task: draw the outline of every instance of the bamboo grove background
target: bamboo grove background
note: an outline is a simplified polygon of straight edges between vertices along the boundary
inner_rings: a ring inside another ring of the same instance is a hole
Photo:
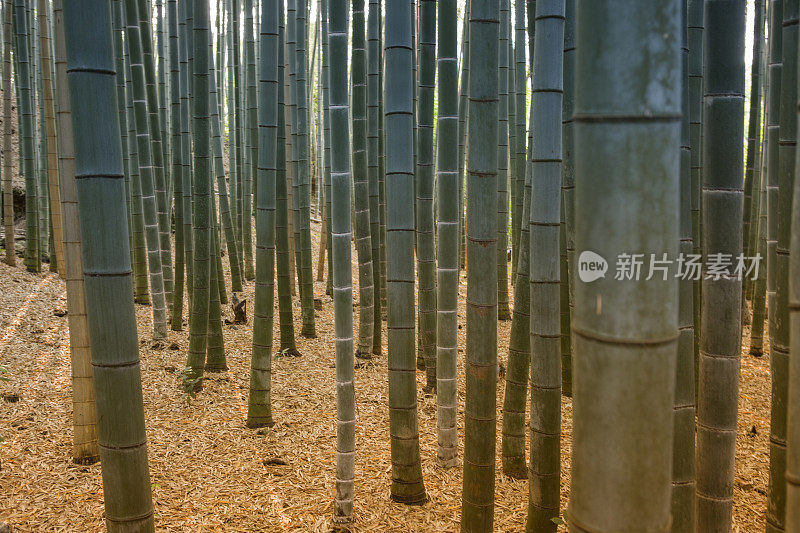
[[[271,426],[280,415],[271,408],[272,357],[299,356],[295,336],[316,337],[314,276],[324,277],[335,311],[336,461],[333,524],[346,531],[356,519],[355,360],[388,355],[391,499],[412,506],[427,501],[420,456],[416,372],[425,372],[424,394],[436,395],[439,468],[463,468],[461,531],[491,531],[494,523],[495,434],[500,426],[502,472],[529,481],[528,531],[555,531],[560,522],[575,531],[730,531],[742,323],[752,321],[749,355],[760,357],[763,335],[769,337],[772,390],[767,531],[800,531],[800,232],[798,164],[798,0],[753,0],[753,26],[747,25],[745,0],[538,0],[286,0],[3,0],[2,5],[3,102],[2,201],[6,264],[17,263],[15,216],[24,217],[23,266],[32,273],[48,268],[66,280],[72,371],[75,461],[102,464],[107,529],[114,531],[154,530],[134,304],[151,306],[153,340],[164,340],[188,321],[190,340],[180,386],[190,395],[202,394],[203,375],[228,370],[222,333],[225,304],[242,311],[242,287],[255,283],[247,427]],[[621,251],[763,257],[756,279],[703,275],[701,280],[619,281],[610,274],[590,284],[577,279],[578,254],[587,249],[611,258]],[[462,272],[466,278],[466,383],[463,457],[458,457],[457,303]],[[575,401],[569,512],[560,518],[561,396]],[[312,264],[311,218],[323,222],[318,266]],[[498,346],[497,320],[512,320],[509,346]],[[24,180],[24,206],[14,202],[16,180]],[[498,374],[498,349],[509,354],[504,376]],[[505,379],[503,406],[496,405],[497,379]],[[356,262],[358,304],[355,308],[352,263]]]

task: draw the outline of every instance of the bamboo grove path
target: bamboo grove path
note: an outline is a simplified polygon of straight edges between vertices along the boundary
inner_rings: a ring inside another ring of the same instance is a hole
[[[277,357],[273,364],[273,410],[277,423],[272,429],[254,430],[244,428],[252,325],[224,325],[229,372],[207,375],[203,392],[189,405],[178,384],[188,345],[188,326],[181,332],[170,332],[167,343],[153,345],[150,308],[137,305],[145,411],[156,520],[158,531],[329,531],[335,471],[335,397],[333,355],[333,310],[323,282],[315,282],[315,296],[323,302],[317,314],[317,339],[296,338],[301,358]],[[0,381],[0,521],[7,522],[17,531],[103,531],[103,507],[99,464],[84,466],[71,463],[72,426],[67,318],[53,313],[66,308],[64,283],[52,274],[35,275],[0,264],[0,366],[6,367],[10,381]],[[423,395],[424,371],[417,374],[422,465],[430,501],[420,507],[407,507],[389,501],[390,469],[385,346],[383,355],[356,370],[357,429],[355,531],[458,531],[461,494],[461,467],[444,471],[436,466],[436,401]],[[743,532],[762,530],[767,492],[770,376],[768,344],[760,360],[743,353],[737,446],[734,526]],[[500,471],[500,427],[498,423],[496,506],[496,531],[523,531],[527,506],[528,481],[506,478]],[[563,400],[562,471],[568,477],[571,440],[571,400]],[[459,445],[463,445],[463,377],[465,328],[459,330]],[[500,362],[505,365],[511,321],[499,323]],[[459,325],[464,323],[465,279],[462,275],[459,302]],[[251,322],[253,284],[244,288]],[[312,223],[315,255],[318,249],[319,223]],[[568,481],[562,478],[562,512],[567,500]],[[498,381],[498,406],[502,406],[504,379]],[[295,319],[299,329],[299,305],[295,299]]]

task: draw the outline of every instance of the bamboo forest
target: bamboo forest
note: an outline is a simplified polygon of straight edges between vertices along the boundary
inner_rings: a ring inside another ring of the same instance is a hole
[[[0,187],[0,532],[341,532],[800,533],[800,0],[0,0]]]

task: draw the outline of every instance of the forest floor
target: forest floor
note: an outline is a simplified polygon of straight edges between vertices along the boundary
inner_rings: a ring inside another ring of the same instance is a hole
[[[151,479],[157,528],[161,531],[330,531],[335,473],[335,410],[333,306],[322,282],[315,282],[315,296],[323,302],[316,314],[317,339],[300,338],[299,305],[295,299],[295,321],[300,357],[274,357],[272,380],[274,428],[257,430],[245,428],[250,359],[253,283],[248,283],[243,294],[249,301],[249,324],[223,326],[229,372],[206,375],[203,391],[193,400],[180,391],[179,371],[185,366],[189,326],[180,332],[170,331],[167,343],[153,344],[150,307],[136,305]],[[55,274],[28,274],[23,267],[0,266],[0,364],[6,368],[8,381],[0,381],[0,522],[7,522],[16,531],[103,531],[103,497],[99,464],[80,466],[71,462],[72,414],[67,318],[59,315],[66,309],[65,285]],[[409,507],[389,501],[391,474],[387,396],[387,360],[385,343],[382,354],[356,370],[357,432],[355,503],[355,531],[455,531],[459,528],[462,468],[444,470],[436,465],[436,398],[423,395],[424,371],[417,374],[422,467],[429,501],[421,506]],[[770,380],[768,345],[761,359],[748,355],[749,329],[744,332],[737,446],[734,519],[736,532],[763,531],[768,476]],[[523,531],[528,501],[528,481],[508,478],[500,470],[500,421],[503,413],[498,413],[495,531]],[[568,500],[572,402],[563,398],[562,511]],[[466,328],[459,326],[459,435],[463,447],[464,355]],[[499,322],[499,358],[505,364],[511,321]],[[462,275],[459,321],[463,325],[466,282]],[[498,380],[497,407],[502,407],[505,380]],[[319,224],[313,223],[315,275]],[[275,340],[278,335],[276,298]],[[232,319],[228,305],[223,314]]]

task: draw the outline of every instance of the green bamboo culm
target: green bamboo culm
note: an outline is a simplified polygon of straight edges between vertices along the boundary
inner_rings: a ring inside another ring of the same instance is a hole
[[[783,0],[772,0],[770,18],[770,55],[769,74],[770,84],[766,114],[767,130],[767,182],[766,186],[768,223],[766,240],[767,260],[766,294],[769,328],[770,346],[776,329],[776,260],[778,221],[779,140],[780,132],[781,97],[782,61],[782,38]]]
[[[209,184],[210,226],[210,258],[208,335],[206,348],[207,352],[205,364],[205,370],[209,372],[222,372],[228,370],[222,333],[221,312],[221,301],[225,292],[219,238],[219,227],[217,217],[216,203],[213,197],[213,184]],[[209,65],[207,78],[211,78],[213,70],[213,65]],[[209,94],[209,112],[213,109],[211,99]],[[213,58],[209,47],[209,61]],[[209,161],[209,169],[211,172],[211,165]],[[212,122],[211,115],[208,122]]]
[[[525,20],[525,0],[515,0],[514,41],[514,83],[516,118],[514,125],[516,141],[512,155],[512,194],[514,201],[512,212],[512,279],[516,284],[516,276],[519,263],[522,213],[524,209],[524,195],[526,168],[526,138],[527,84],[525,36],[526,31]]]
[[[301,261],[299,267],[302,273],[300,277],[301,289],[301,310],[302,322],[301,335],[307,338],[316,338],[314,306],[314,294],[311,249],[310,214],[311,184],[309,158],[308,102],[306,77],[307,69],[306,39],[307,33],[307,0],[297,0],[297,25],[296,29],[297,45],[296,54],[297,76],[296,90],[298,143],[298,170],[299,174],[298,203],[300,225],[298,229],[299,239],[295,244],[299,249]]]
[[[96,410],[92,374],[91,341],[87,315],[84,285],[78,200],[76,186],[73,136],[69,90],[56,91],[57,105],[58,150],[61,181],[60,191],[63,217],[65,262],[64,267],[67,295],[67,315],[70,339],[70,356],[72,380],[73,420],[73,461],[80,464],[91,464],[99,459]],[[53,8],[54,51],[57,86],[67,87],[67,69],[62,0],[54,0]],[[12,9],[10,0],[5,7],[5,29],[10,33]],[[10,109],[10,93],[8,103]]]
[[[530,303],[529,228],[531,185],[529,167],[526,162],[526,154],[522,153],[523,186],[520,203],[522,209],[520,216],[519,241],[517,245],[517,255],[511,256],[516,266],[516,273],[514,287],[514,303],[509,343],[502,416],[501,460],[504,474],[517,479],[525,479],[528,475],[528,467],[525,460],[527,387],[529,378],[530,356]],[[523,36],[520,45],[524,47],[524,28],[525,4],[518,1],[516,8],[522,10],[516,14],[518,25],[522,16]],[[523,150],[525,146],[523,118],[523,130],[518,136],[522,135]],[[524,100],[521,109],[525,109]],[[517,39],[521,38],[518,31]]]
[[[352,157],[353,191],[355,214],[355,239],[358,264],[359,296],[359,330],[356,356],[363,358],[371,357],[374,334],[374,281],[372,249],[370,226],[369,188],[367,162],[367,117],[365,23],[364,0],[352,0],[352,42],[350,67],[352,91],[351,97],[352,107]]]
[[[745,256],[752,256],[756,254],[757,240],[757,217],[759,188],[760,184],[759,175],[760,146],[761,114],[762,101],[761,96],[762,55],[764,24],[763,18],[764,0],[755,0],[754,5],[754,26],[750,81],[750,99],[748,115],[747,147],[745,165],[745,191],[743,217],[743,243]],[[748,278],[745,282],[746,288],[746,298],[751,299],[753,284]]]
[[[689,96],[691,167],[691,204],[693,253],[697,255],[701,254],[701,221],[702,157],[703,153],[702,144],[704,56],[705,0],[688,0],[688,21],[689,67]],[[698,379],[701,318],[700,314],[701,298],[701,280],[693,280],[693,318],[695,335],[694,356],[696,385]]]
[[[457,358],[459,258],[459,232],[458,115],[457,0],[438,0],[438,23],[438,108],[437,195],[438,199],[437,220],[437,256],[436,363],[437,393],[437,461],[440,466],[448,468],[458,465],[457,404]]]
[[[190,333],[187,366],[188,379],[183,384],[188,390],[200,386],[205,364],[209,327],[211,276],[211,249],[212,243],[211,232],[210,127],[210,117],[208,101],[208,77],[209,73],[208,50],[209,25],[208,20],[208,0],[193,0],[194,4],[193,35],[194,56],[193,65],[192,112],[193,154],[194,160],[193,201],[193,288],[190,306]]]
[[[128,43],[124,40],[123,48],[124,75],[117,74],[125,83],[125,118],[128,130],[127,136],[128,169],[131,185],[131,216],[133,236],[133,252],[134,294],[135,302],[144,305],[150,305],[151,301],[148,282],[147,249],[145,233],[144,210],[138,152],[138,144],[132,86],[132,73],[130,63],[130,55]],[[124,0],[118,0],[118,10],[123,36],[127,30],[127,25],[125,21],[125,11]]]
[[[329,103],[329,83],[330,57],[328,39],[328,0],[321,0],[320,5],[321,13],[321,28],[322,38],[321,49],[322,59],[321,71],[323,118],[323,125],[324,165],[323,174],[326,220],[325,220],[327,264],[326,295],[333,296],[333,270],[331,224],[331,174],[330,162],[331,156],[330,150],[331,134]]]
[[[434,101],[436,74],[436,0],[419,0],[419,30],[418,34],[419,76],[417,107],[417,154],[415,183],[416,199],[416,214],[417,264],[419,283],[418,289],[419,315],[419,341],[425,365],[426,377],[425,392],[432,392],[436,390],[437,381],[436,376],[436,320],[437,316],[435,244],[434,233]]]
[[[561,282],[560,293],[561,352],[562,362],[562,383],[561,388],[563,396],[572,397],[572,350],[571,323],[574,307],[574,174],[574,123],[573,116],[575,89],[575,38],[576,0],[566,0],[564,36],[563,70],[562,139],[563,160],[562,165],[562,187],[561,238],[560,249],[561,256],[560,275]]]
[[[243,173],[241,182],[242,210],[242,236],[244,263],[244,273],[245,279],[250,280],[254,279],[254,272],[252,242],[252,190],[253,182],[256,178],[257,168],[258,128],[256,80],[255,42],[253,28],[253,0],[244,0],[243,4],[244,12],[244,34],[245,56],[244,63],[246,71],[245,90],[246,112],[244,133],[247,145],[243,155]]]
[[[48,4],[43,0],[37,0],[37,17],[39,28],[39,34],[40,80],[44,112],[40,118],[44,123],[42,135],[46,135],[46,148],[41,158],[46,162],[46,184],[48,202],[47,206],[51,229],[49,233],[51,246],[50,265],[50,270],[58,272],[61,278],[65,279],[64,273],[65,269],[63,247],[62,215],[60,199],[60,191],[55,114],[54,95],[55,87],[53,78],[54,72],[51,62],[51,40],[50,35],[51,29]]]
[[[578,3],[576,23],[574,132],[575,154],[575,257],[573,334],[573,438],[570,499],[567,520],[571,531],[668,531],[671,523],[670,508],[672,468],[673,410],[678,333],[678,280],[669,271],[647,280],[628,271],[620,280],[613,274],[598,278],[588,263],[599,262],[594,253],[612,265],[624,254],[677,258],[679,247],[680,142],[681,124],[681,12],[679,2],[635,2],[620,0]]]
[[[330,0],[328,18],[328,49],[330,53],[329,86],[329,110],[332,130],[338,133],[331,136],[331,202],[333,281],[337,418],[336,463],[336,479],[333,520],[335,525],[345,528],[353,521],[353,505],[355,464],[355,415],[353,324],[351,250],[351,190],[349,116],[349,87],[347,75],[348,5],[347,0]]]
[[[497,212],[498,149],[498,108],[498,60],[500,28],[500,0],[472,3],[469,24],[470,39],[469,114],[467,146],[466,219],[467,300],[466,305],[466,378],[464,463],[463,470],[461,532],[483,532],[492,530],[494,514],[495,459],[496,439],[485,437],[496,432],[497,335],[497,235],[497,217],[486,215]]]
[[[509,54],[510,0],[500,0],[500,34],[498,62],[499,66],[498,89],[499,97],[498,118],[499,122],[498,133],[498,165],[497,188],[497,241],[496,258],[497,264],[498,320],[511,320],[508,298],[508,261],[507,257],[509,208],[509,81],[509,63],[511,59]]]
[[[41,272],[41,256],[39,232],[39,186],[35,169],[34,154],[34,124],[33,91],[31,83],[29,43],[29,27],[26,14],[26,3],[22,0],[14,0],[14,24],[17,92],[20,127],[20,150],[22,161],[21,169],[25,182],[26,243],[25,252],[25,264],[28,272]]]
[[[372,267],[373,277],[373,338],[372,355],[382,354],[382,306],[379,296],[379,292],[383,283],[380,260],[381,246],[380,223],[380,196],[379,163],[380,159],[379,126],[380,72],[382,68],[381,59],[381,40],[379,20],[381,16],[381,8],[379,0],[369,0],[367,19],[367,153],[369,196],[369,209]],[[330,140],[330,132],[328,128],[326,147]],[[326,121],[325,127],[330,128]]]
[[[16,260],[12,182],[12,175],[13,171],[12,158],[7,155],[11,154],[12,140],[11,128],[4,128],[3,137],[3,159],[2,182],[3,221],[5,240],[5,255],[4,262],[11,266],[15,266]],[[11,124],[11,115],[12,87],[11,83],[12,73],[11,61],[12,45],[12,34],[13,0],[4,0],[3,6],[3,124]]]
[[[791,352],[788,363],[787,428],[787,449],[785,477],[786,481],[785,520],[785,531],[800,531],[800,311],[800,210],[795,209],[791,212],[790,241],[790,249],[788,271],[788,302],[790,326]],[[800,205],[800,180],[794,179],[793,205]],[[795,153],[795,172],[800,171],[800,154]],[[800,102],[793,109],[800,118]]]
[[[702,250],[707,262],[713,260],[714,254],[727,254],[735,258],[742,252],[742,212],[743,160],[742,147],[744,116],[744,48],[745,4],[744,0],[706,0],[705,69],[703,144],[703,198],[702,221],[703,235]],[[741,338],[741,279],[734,274],[719,277],[703,275],[702,287],[699,375],[697,410],[697,531],[730,531],[732,526],[735,444],[737,423],[740,342]]]
[[[535,38],[532,82],[532,112],[531,183],[536,194],[532,196],[529,215],[530,263],[530,291],[531,403],[532,407],[530,424],[531,446],[529,474],[529,499],[526,531],[557,531],[553,518],[559,515],[560,481],[561,390],[560,316],[560,256],[562,145],[563,51],[565,11],[565,0],[538,0],[535,9]]]
[[[185,236],[183,198],[183,167],[181,147],[180,71],[178,25],[178,11],[177,0],[167,0],[167,23],[169,35],[168,44],[169,54],[170,80],[169,84],[171,135],[171,174],[173,186],[175,245],[174,278],[173,295],[170,324],[173,331],[181,331],[183,327],[183,320],[185,256]]]
[[[278,136],[276,190],[276,228],[277,286],[279,309],[280,350],[281,354],[297,356],[301,354],[296,348],[291,289],[291,270],[290,266],[292,259],[289,243],[289,222],[290,212],[287,187],[286,165],[287,159],[286,117],[289,113],[288,104],[285,103],[285,69],[284,65],[285,49],[283,14],[279,22],[279,54],[278,75],[279,79],[278,96],[279,107],[278,122]],[[279,13],[283,13],[283,0],[279,0]]]
[[[259,115],[259,161],[256,210],[255,302],[249,398],[247,420],[247,427],[271,426],[273,422],[271,404],[271,371],[275,266],[275,231],[278,122],[278,38],[278,0],[270,0],[261,2],[258,109]]]
[[[109,532],[154,531],[153,509],[148,463],[136,324],[132,297],[133,291],[128,242],[120,132],[117,111],[110,2],[99,3],[86,0],[71,0],[64,3],[64,23],[68,79],[75,153],[75,168],[81,233],[84,282],[91,343],[94,386],[97,411],[97,425],[102,469],[106,527]]]
[[[460,233],[459,242],[459,269],[465,269],[466,254],[464,196],[464,186],[466,178],[466,150],[468,115],[469,59],[469,17],[471,0],[466,0],[464,10],[462,33],[461,44],[462,42],[459,88],[459,151],[458,155],[459,173],[459,188],[458,192],[459,198]]]
[[[117,72],[116,81],[117,100],[122,147],[127,213],[127,220],[129,233],[131,256],[131,264],[135,281],[137,274],[135,267],[138,254],[141,258],[141,250],[137,250],[138,246],[143,243],[143,235],[137,230],[142,229],[144,225],[137,227],[141,219],[135,221],[133,200],[134,196],[133,185],[128,144],[129,120],[127,106],[124,43],[124,28],[121,0],[114,0],[112,4],[113,16],[113,26],[115,66]],[[134,298],[136,298],[137,288],[134,280]]]
[[[219,203],[219,216],[224,233],[224,237],[230,266],[231,278],[231,291],[236,292],[242,291],[242,275],[239,252],[237,246],[226,177],[224,167],[224,149],[222,137],[223,128],[219,111],[219,94],[216,69],[212,69],[210,76],[210,101],[212,132],[212,147],[214,159],[214,172],[217,184]]]
[[[164,155],[161,123],[154,56],[153,51],[152,12],[149,0],[138,0],[138,24],[142,54],[142,64],[144,71],[146,104],[151,147],[152,172],[153,176],[155,197],[156,202],[162,273],[166,299],[170,301],[173,288],[173,273],[172,268],[170,231],[171,223],[169,214]],[[128,20],[128,24],[136,24],[135,21]]]
[[[673,520],[671,532],[695,533],[696,492],[695,479],[695,397],[693,298],[693,281],[688,277],[678,280],[679,290],[678,327],[679,331],[673,416],[674,428],[671,511]],[[686,258],[693,253],[691,209],[691,172],[689,92],[689,57],[687,20],[688,14],[688,2],[681,2],[681,99],[682,117],[681,121],[679,223],[680,234],[679,251]]]
[[[188,11],[192,2],[179,2],[179,24],[180,86],[181,160],[183,168],[183,196],[182,200],[184,225],[183,235],[184,245],[184,266],[186,273],[186,291],[189,298],[189,307],[187,311],[191,316],[191,304],[193,288],[193,254],[193,213],[192,196],[193,190],[191,142],[190,97],[190,88],[192,77],[189,64],[189,45],[190,39],[188,27]]]
[[[759,209],[759,252],[767,261],[767,269],[761,268],[754,288],[753,309],[753,325],[750,335],[750,356],[759,357],[763,356],[764,334],[764,316],[768,306],[773,317],[774,305],[769,305],[774,291],[774,257],[777,244],[774,240],[770,241],[770,236],[777,232],[777,222],[770,213],[777,200],[773,193],[777,193],[777,168],[778,116],[780,112],[780,81],[783,68],[780,58],[782,44],[780,31],[783,8],[783,0],[770,0],[768,8],[769,40],[767,51],[766,88],[764,92],[764,126],[762,158],[761,186],[764,196]],[[774,179],[775,187],[771,187],[770,181]]]
[[[158,339],[167,338],[165,284],[162,269],[158,221],[158,206],[154,182],[154,167],[151,163],[152,152],[150,139],[149,120],[145,90],[145,76],[139,27],[137,23],[138,18],[136,0],[125,0],[126,13],[126,43],[129,53],[132,78],[131,85],[133,97],[140,179],[144,212],[144,219],[152,302],[153,326],[153,338]]]
[[[386,2],[385,53],[385,107],[386,163],[387,291],[387,335],[389,378],[389,402],[392,467],[391,498],[395,501],[408,504],[421,504],[427,500],[422,476],[419,442],[415,373],[416,363],[414,284],[414,138],[413,131],[414,95],[412,31],[412,6],[410,2]]]
[[[518,479],[526,479],[528,475],[528,466],[525,459],[527,386],[529,379],[530,357],[530,270],[530,223],[521,224],[517,263],[517,272],[514,287],[514,303],[509,343],[503,407],[501,452],[502,467],[505,475]],[[532,188],[530,166],[526,165],[521,221],[528,221],[530,217],[530,204]]]
[[[787,413],[790,331],[788,300],[789,282],[789,253],[797,137],[797,114],[795,108],[798,95],[798,0],[784,0],[782,18],[782,66],[780,96],[779,131],[777,171],[778,188],[777,195],[777,234],[775,260],[775,275],[774,320],[770,325],[771,413],[770,418],[770,469],[767,498],[768,502],[766,521],[766,529],[768,533],[785,531],[786,483],[785,479],[786,463]]]

